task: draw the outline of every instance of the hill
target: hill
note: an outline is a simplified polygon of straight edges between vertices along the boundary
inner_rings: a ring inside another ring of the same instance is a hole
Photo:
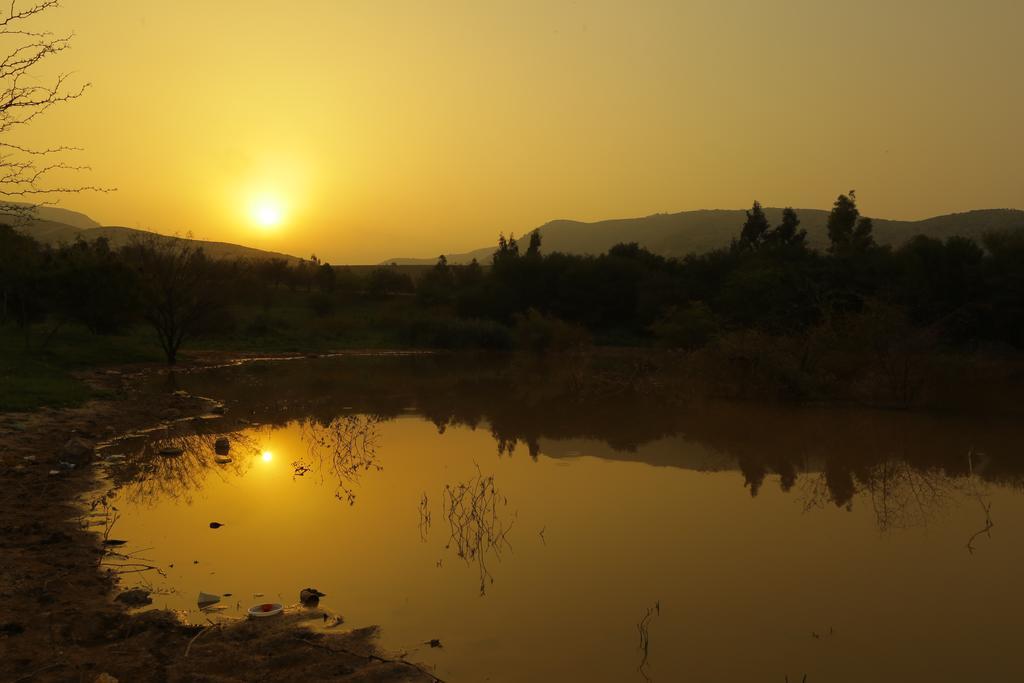
[[[102,226],[84,214],[54,207],[39,207],[34,210],[36,217],[18,225],[17,229],[41,243],[53,246],[63,243],[71,243],[78,239],[90,241],[100,238],[106,238],[112,248],[120,248],[130,243],[133,239],[154,237],[164,240],[174,239],[173,237],[138,229],[116,226]],[[230,243],[201,240],[191,240],[213,258],[222,259],[242,258],[256,260],[283,259],[293,264],[302,260],[296,257]]]
[[[640,218],[614,219],[589,223],[569,220],[553,220],[537,228],[543,235],[543,251],[597,255],[622,242],[637,242],[651,251],[668,257],[681,257],[691,253],[700,253],[727,246],[738,233],[745,219],[745,210],[701,210],[667,214],[656,214]],[[874,219],[874,234],[879,244],[898,245],[919,233],[941,239],[956,235],[979,239],[986,233],[994,230],[1024,228],[1024,211],[1013,209],[988,209],[945,215],[917,221]],[[807,230],[809,242],[813,248],[824,249],[828,244],[826,227],[828,211],[817,209],[797,209],[803,228]],[[474,258],[483,264],[489,263],[495,246],[488,246],[468,252],[445,254],[451,264],[469,263]],[[403,265],[422,265],[435,262],[436,257],[428,258],[393,258],[383,263]],[[782,208],[766,208],[765,213],[774,225],[780,221]],[[516,238],[524,245],[532,230]]]

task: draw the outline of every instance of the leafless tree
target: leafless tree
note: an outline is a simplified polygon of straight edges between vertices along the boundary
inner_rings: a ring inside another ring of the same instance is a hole
[[[216,280],[214,266],[201,249],[190,240],[153,235],[133,242],[123,250],[127,261],[132,264],[138,275],[139,295],[143,316],[156,332],[168,364],[175,365],[180,345],[220,313],[222,298]]]
[[[69,49],[73,34],[58,34],[38,28],[40,20],[50,11],[60,7],[60,0],[36,0],[30,3],[11,0],[7,8],[0,8],[0,215],[20,219],[32,218],[38,206],[49,203],[46,198],[55,194],[88,191],[110,192],[110,188],[66,184],[59,179],[63,171],[82,171],[89,167],[66,161],[67,156],[82,149],[63,145],[33,147],[17,144],[17,136],[20,130],[56,106],[78,99],[91,84],[87,83],[74,84],[71,74],[60,72],[50,78],[41,74],[45,62]]]

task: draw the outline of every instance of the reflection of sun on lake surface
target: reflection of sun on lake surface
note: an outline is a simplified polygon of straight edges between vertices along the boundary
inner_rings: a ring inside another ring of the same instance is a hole
[[[257,591],[290,605],[307,585],[327,593],[321,605],[344,616],[349,627],[382,624],[382,645],[438,667],[438,674],[449,681],[638,680],[637,623],[657,601],[661,610],[650,622],[648,675],[657,680],[772,680],[847,681],[976,681],[980,665],[995,680],[1012,680],[1024,670],[1014,652],[1023,600],[1015,589],[1024,563],[1024,547],[1015,542],[1024,513],[1024,500],[1008,482],[947,475],[940,463],[912,465],[895,456],[917,457],[895,434],[951,444],[971,437],[969,424],[944,419],[900,432],[911,417],[794,413],[804,428],[836,432],[836,446],[862,438],[895,457],[840,467],[809,452],[783,431],[797,422],[782,422],[774,435],[714,428],[714,415],[694,421],[694,432],[669,430],[640,444],[612,446],[606,437],[544,435],[541,413],[524,422],[521,407],[490,413],[488,421],[438,419],[439,405],[419,406],[433,418],[421,418],[396,403],[372,411],[344,413],[317,406],[314,417],[296,415],[269,427],[249,427],[232,436],[238,444],[260,444],[246,457],[244,445],[232,446],[236,466],[200,463],[186,487],[143,495],[143,482],[120,489],[118,533],[163,567],[174,563],[164,584],[176,592],[155,598],[156,605],[194,610],[197,592],[234,593],[225,603],[244,611]],[[450,505],[464,483],[484,515],[449,515]],[[998,526],[965,547],[985,520],[979,500],[989,503]],[[501,442],[507,432],[533,430],[518,443]],[[632,430],[645,420],[639,414],[616,429]],[[439,637],[445,648],[432,651],[421,643]],[[446,406],[448,413],[461,416],[468,406]],[[794,455],[793,472],[779,454]],[[744,454],[766,454],[759,465]],[[994,466],[979,456],[974,468]]]

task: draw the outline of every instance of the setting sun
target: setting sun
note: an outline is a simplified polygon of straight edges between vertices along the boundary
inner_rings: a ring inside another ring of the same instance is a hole
[[[251,209],[251,216],[257,225],[263,228],[274,228],[282,223],[284,216],[284,210],[280,201],[274,198],[264,197],[254,202]]]
[[[262,460],[265,462],[269,462],[273,459],[273,454],[270,450],[266,450],[262,452]]]

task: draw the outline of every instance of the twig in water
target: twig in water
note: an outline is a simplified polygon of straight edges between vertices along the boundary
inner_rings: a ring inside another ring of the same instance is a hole
[[[643,617],[637,625],[640,639],[639,649],[643,654],[640,664],[636,670],[647,680],[651,680],[647,672],[647,668],[649,652],[649,625],[654,616],[660,615],[660,600],[655,602],[654,607],[648,607]]]
[[[429,500],[426,492],[424,492],[419,503],[419,529],[421,541],[426,542],[428,537],[431,524],[431,512],[429,508]]]

